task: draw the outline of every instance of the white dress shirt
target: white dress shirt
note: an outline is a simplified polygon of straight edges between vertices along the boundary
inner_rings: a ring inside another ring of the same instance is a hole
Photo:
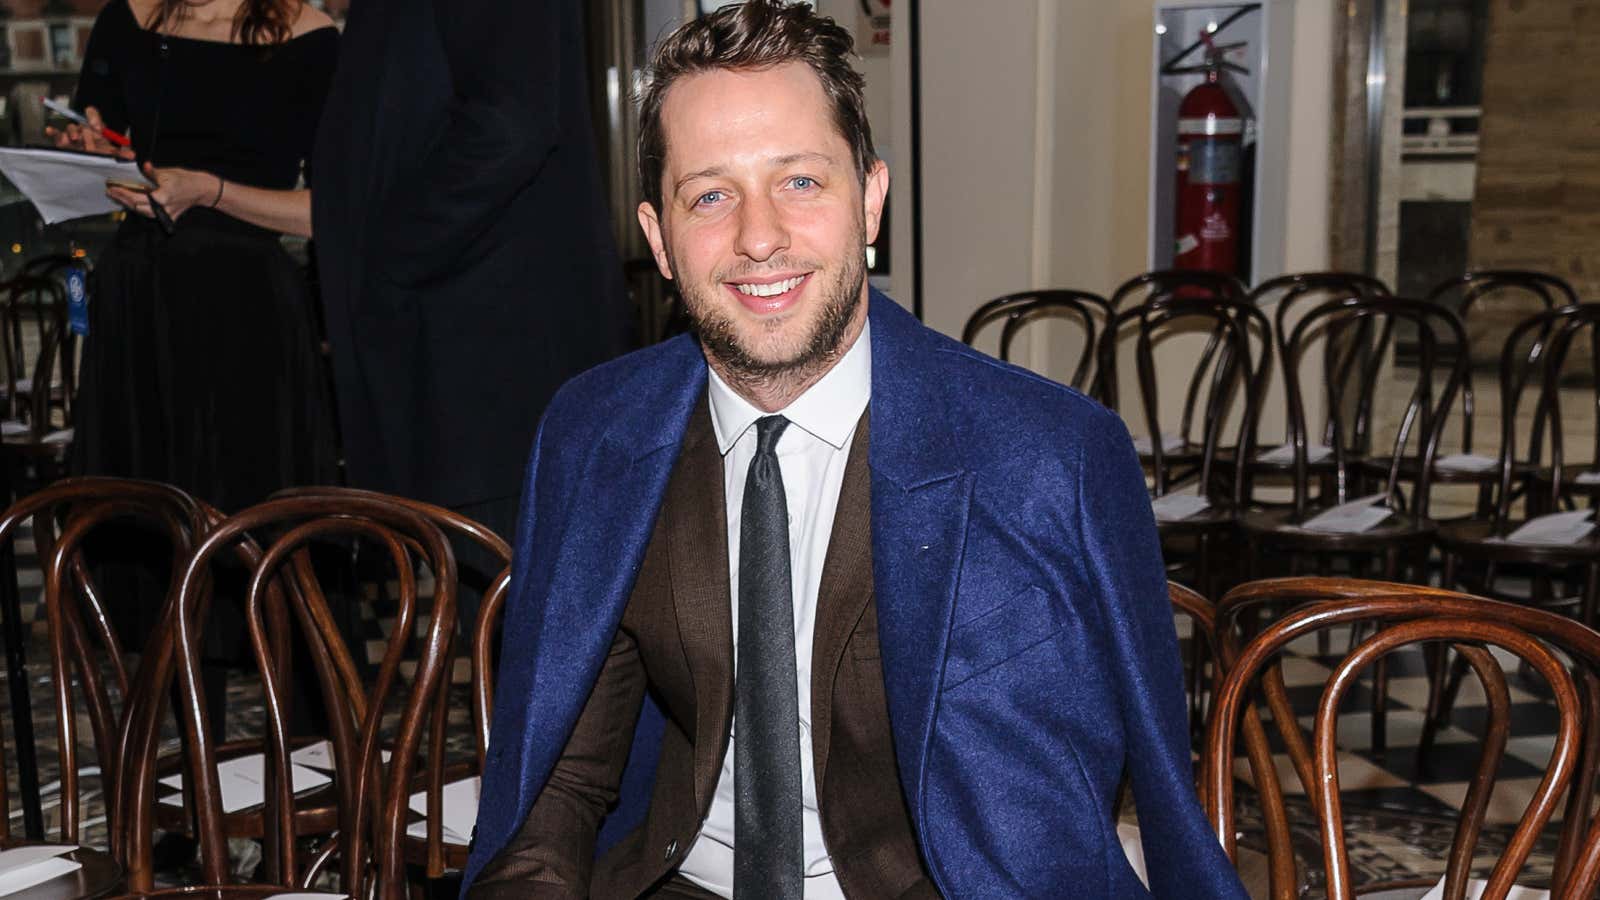
[[[811,663],[818,594],[846,464],[857,425],[869,402],[871,385],[870,335],[865,327],[852,346],[831,370],[779,413],[791,421],[776,446],[788,511],[796,654],[803,811],[804,897],[808,900],[844,898],[823,839],[818,809],[811,730]],[[708,391],[714,430],[723,458],[732,621],[737,649],[741,513],[746,476],[756,448],[756,420],[767,415],[734,392],[711,370]],[[734,748],[739,723],[735,720],[710,808],[699,835],[678,871],[685,878],[722,897],[733,897],[735,827]]]

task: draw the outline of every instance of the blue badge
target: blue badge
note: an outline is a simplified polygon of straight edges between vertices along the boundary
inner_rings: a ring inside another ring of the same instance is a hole
[[[68,294],[68,325],[71,332],[85,337],[89,332],[88,309],[88,297],[85,270],[79,266],[70,266],[66,272],[66,283]]]

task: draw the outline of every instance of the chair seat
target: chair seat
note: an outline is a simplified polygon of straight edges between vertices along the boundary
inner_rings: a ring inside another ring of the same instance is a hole
[[[60,854],[59,858],[79,864],[76,869],[55,876],[9,895],[20,900],[87,900],[121,893],[125,884],[125,870],[109,853],[91,848],[79,846],[70,852]],[[3,843],[3,849],[9,850],[47,845],[42,842],[8,840]]]
[[[1359,551],[1380,551],[1397,542],[1414,542],[1430,539],[1439,528],[1435,522],[1425,519],[1415,523],[1403,513],[1396,513],[1387,520],[1364,532],[1352,533],[1325,532],[1306,529],[1294,521],[1294,512],[1290,507],[1249,512],[1240,519],[1240,526],[1255,539],[1291,549],[1327,552]],[[1326,509],[1317,507],[1307,512],[1307,520]]]
[[[240,884],[221,886],[209,886],[199,885],[164,889],[143,893],[127,894],[127,898],[161,898],[165,900],[260,900],[282,894],[292,894],[298,897],[308,897],[319,894],[333,900],[348,896],[344,894],[313,892],[275,885]]]
[[[1489,521],[1480,519],[1441,525],[1435,540],[1444,552],[1460,556],[1465,555],[1476,561],[1502,563],[1511,562],[1567,564],[1593,561],[1600,557],[1600,533],[1593,532],[1575,544],[1530,544],[1509,542],[1499,535],[1514,531],[1524,523],[1520,520],[1508,523],[1498,534]]]

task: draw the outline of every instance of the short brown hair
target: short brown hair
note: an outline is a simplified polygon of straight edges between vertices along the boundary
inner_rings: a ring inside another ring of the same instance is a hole
[[[851,148],[853,162],[863,182],[876,158],[865,108],[863,76],[851,65],[854,44],[851,34],[832,18],[819,15],[807,4],[772,0],[748,0],[683,24],[660,41],[654,52],[640,100],[639,166],[644,198],[660,211],[666,149],[660,109],[671,85],[683,76],[714,70],[762,70],[793,62],[803,62],[817,75],[832,106],[836,126]]]

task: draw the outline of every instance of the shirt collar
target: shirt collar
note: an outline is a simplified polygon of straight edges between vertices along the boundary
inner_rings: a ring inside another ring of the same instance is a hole
[[[842,450],[870,400],[871,386],[870,323],[866,323],[851,347],[827,373],[786,407],[777,412],[808,433],[838,450]],[[769,414],[752,405],[724,382],[713,369],[709,369],[708,394],[713,425],[720,453],[725,455],[756,420]]]

